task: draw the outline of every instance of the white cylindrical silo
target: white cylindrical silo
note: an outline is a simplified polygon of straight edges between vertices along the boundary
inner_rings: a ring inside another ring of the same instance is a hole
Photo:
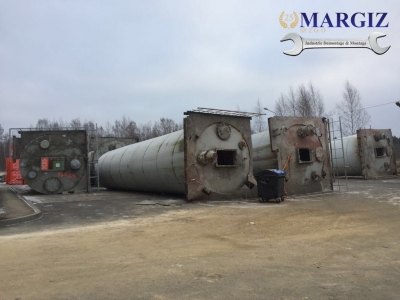
[[[332,149],[332,154],[333,168],[336,175],[343,176],[345,175],[350,176],[361,176],[361,160],[359,154],[359,150],[357,138],[357,135],[350,135],[352,136],[343,137],[343,150],[342,147],[342,139],[335,139],[331,141]]]
[[[253,155],[253,173],[256,174],[261,171],[268,169],[278,169],[278,160],[276,152],[271,152],[271,145],[269,131],[258,133],[252,135]]]
[[[176,132],[134,144],[117,149],[109,152],[100,157],[98,165],[99,169],[99,179],[102,186],[109,188],[160,192],[181,193],[185,192],[184,160],[183,135],[183,129]]]

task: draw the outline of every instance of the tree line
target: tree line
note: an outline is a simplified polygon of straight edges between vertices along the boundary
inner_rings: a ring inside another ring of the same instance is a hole
[[[107,122],[105,126],[97,126],[97,137],[108,137],[131,138],[139,141],[143,141],[180,130],[183,128],[182,123],[177,123],[173,120],[169,118],[162,118],[158,121],[152,122],[150,121],[144,124],[137,125],[137,123],[126,116],[124,116],[119,120],[115,120],[114,123]],[[88,130],[91,137],[96,136],[96,124],[92,121],[83,121],[79,118],[72,119],[71,121],[55,120],[52,121],[44,117],[43,119],[39,119],[35,125],[31,125],[30,127],[36,129],[45,129],[58,130],[63,128],[82,129]]]

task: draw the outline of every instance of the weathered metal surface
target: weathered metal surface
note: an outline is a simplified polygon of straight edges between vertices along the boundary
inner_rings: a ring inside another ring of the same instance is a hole
[[[185,137],[185,174],[187,179],[186,186],[186,194],[187,200],[202,199],[209,199],[213,197],[213,194],[222,195],[226,195],[234,192],[240,189],[245,184],[252,187],[255,182],[252,176],[252,162],[251,151],[252,145],[251,141],[250,118],[246,117],[240,117],[206,114],[192,112],[184,119]],[[202,163],[198,158],[203,151],[211,151],[217,151],[217,161],[212,163],[206,164]],[[218,160],[225,155],[229,158],[232,154],[232,162],[226,161],[222,164]]]
[[[396,160],[393,148],[393,139],[391,129],[361,129],[357,131],[357,138],[360,152],[362,176],[367,179],[391,175],[397,175]]]
[[[361,176],[368,179],[392,175],[397,175],[396,160],[393,148],[393,137],[390,129],[362,129],[357,130],[357,134],[343,138],[346,162],[346,176]],[[336,163],[334,159],[334,167],[339,166],[339,167],[343,166],[343,160],[338,159]],[[339,168],[339,175],[345,176],[344,168]],[[338,156],[343,156],[338,153]]]
[[[285,171],[288,180],[285,185],[288,194],[300,194],[316,192],[328,191],[332,190],[330,177],[331,171],[329,156],[328,132],[327,125],[322,118],[304,118],[274,117],[269,119],[269,129],[271,137],[271,149],[278,155],[278,166],[280,170],[287,164]],[[287,160],[290,156],[290,161]]]
[[[215,194],[228,194],[240,188],[245,184],[251,185],[248,181],[252,175],[250,125],[250,117],[225,116],[188,112],[188,116],[184,120],[184,129],[173,133],[111,151],[101,156],[98,163],[100,184],[108,188],[165,193],[173,193],[186,194],[186,200],[210,199]]]
[[[26,184],[36,191],[45,194],[68,192],[85,191],[87,186],[87,175],[86,171],[87,155],[86,131],[82,130],[74,131],[20,131],[21,137],[14,140],[19,147],[14,151],[14,155],[18,155],[20,159],[20,172]]]
[[[269,126],[269,133],[263,132],[252,136],[253,143],[254,175],[263,170],[272,168],[281,169],[286,165],[285,171],[288,181],[284,184],[288,194],[300,194],[316,192],[329,191],[332,189],[330,178],[330,165],[328,149],[327,126],[325,122],[319,118],[276,117],[268,118]]]

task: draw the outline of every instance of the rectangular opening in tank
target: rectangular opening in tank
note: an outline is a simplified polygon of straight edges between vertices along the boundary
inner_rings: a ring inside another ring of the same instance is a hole
[[[311,149],[303,148],[299,148],[298,151],[299,163],[310,163],[312,162],[311,157],[312,157],[312,153]]]
[[[216,166],[219,167],[235,167],[236,165],[236,150],[226,149],[219,149],[221,150],[217,150],[217,161]]]
[[[384,148],[375,148],[375,153],[376,157],[381,157],[385,156]]]
[[[63,157],[42,157],[41,160],[41,170],[46,171],[64,171],[65,169],[65,158]]]

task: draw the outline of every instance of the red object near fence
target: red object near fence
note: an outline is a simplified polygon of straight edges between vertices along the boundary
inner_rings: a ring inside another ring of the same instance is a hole
[[[21,185],[25,184],[25,183],[20,173],[19,166],[19,159],[17,159],[15,163],[13,162],[12,158],[6,158],[6,184],[11,185]]]

